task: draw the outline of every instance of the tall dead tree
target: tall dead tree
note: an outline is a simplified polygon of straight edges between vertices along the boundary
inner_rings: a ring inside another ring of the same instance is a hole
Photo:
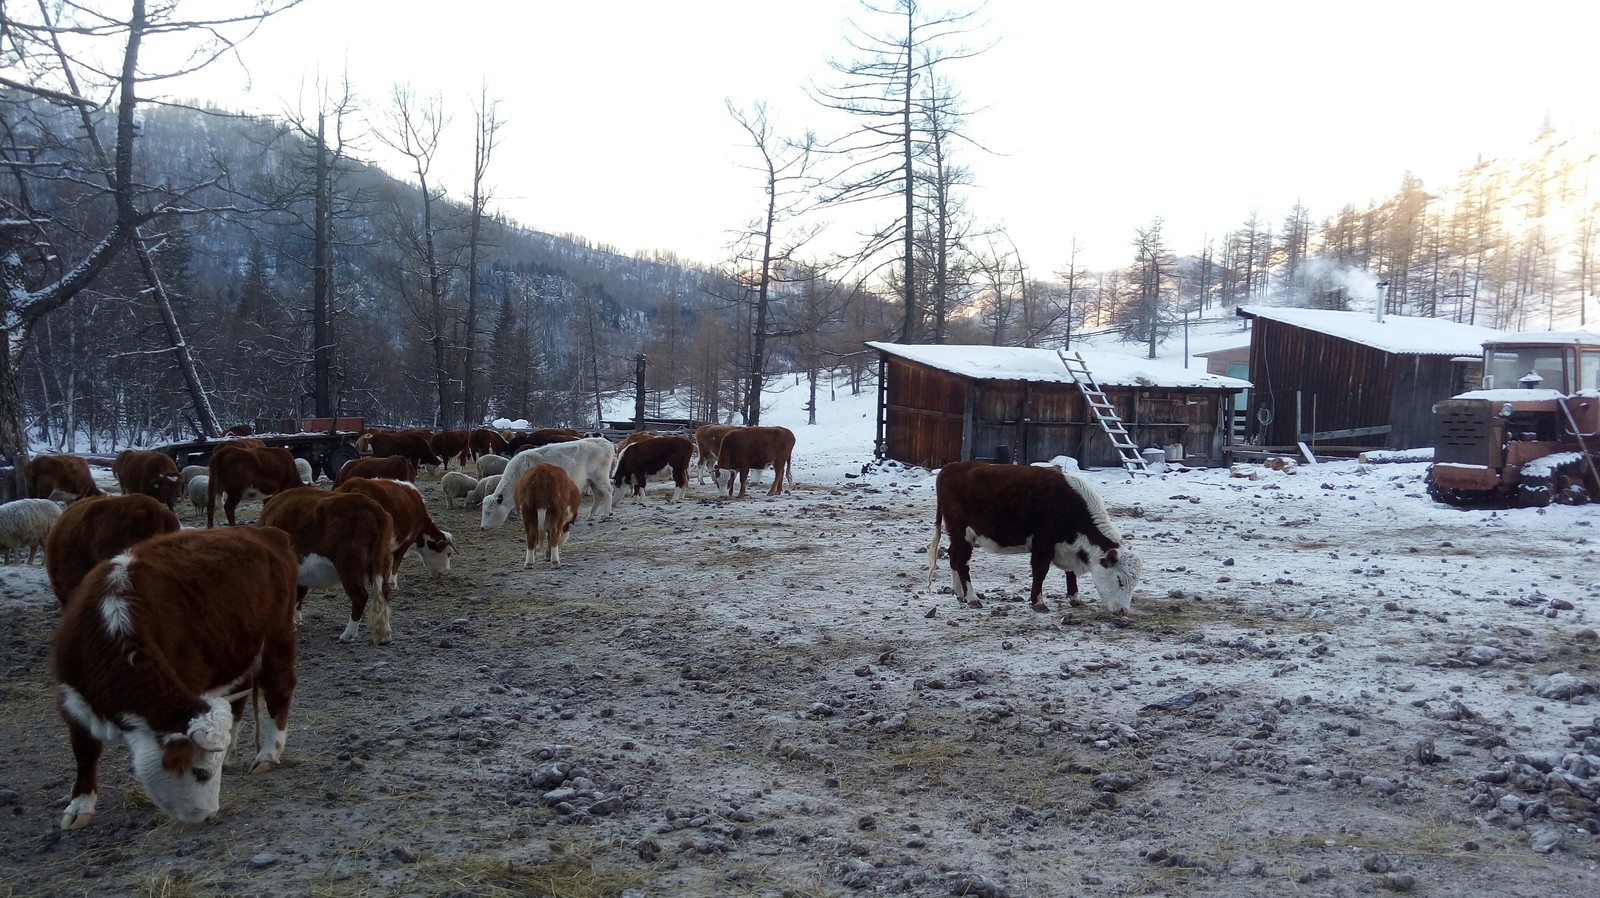
[[[470,427],[478,422],[478,374],[475,369],[478,322],[479,263],[483,240],[483,226],[491,194],[485,183],[490,162],[498,141],[498,131],[502,124],[497,112],[498,103],[489,99],[485,83],[475,106],[474,156],[468,241],[467,302],[465,313],[462,357],[463,369],[463,424]]]

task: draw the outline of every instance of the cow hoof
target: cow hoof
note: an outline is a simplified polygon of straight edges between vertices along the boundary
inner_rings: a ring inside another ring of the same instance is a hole
[[[261,760],[254,763],[250,769],[250,773],[267,773],[276,770],[279,766],[279,761],[270,760]]]
[[[1033,611],[1041,613],[1049,613],[1051,610],[1047,603],[1041,601],[1036,603],[1031,603],[1030,607]]]
[[[968,607],[976,609],[984,607],[982,601],[975,596],[965,600],[965,603]]]
[[[69,811],[63,815],[61,822],[61,828],[65,830],[77,830],[86,828],[93,822],[94,814],[90,813],[75,814]]]

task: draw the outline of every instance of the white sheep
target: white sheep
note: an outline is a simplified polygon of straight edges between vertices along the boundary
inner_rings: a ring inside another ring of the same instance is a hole
[[[198,476],[208,476],[209,472],[208,466],[202,465],[189,465],[182,468],[180,473],[183,481],[186,485]]]
[[[480,479],[463,500],[464,508],[480,507],[485,497],[495,492],[502,478],[502,474],[495,474]]]
[[[305,484],[314,484],[316,480],[316,475],[309,461],[303,458],[295,457],[294,463],[301,480]]]
[[[477,485],[478,479],[458,471],[445,471],[440,480],[440,488],[446,499],[447,507],[455,507],[455,500],[463,500]]]
[[[503,473],[509,462],[508,458],[494,454],[485,454],[476,459],[475,464],[480,477],[486,477]]]
[[[4,551],[4,563],[11,564],[11,550],[26,547],[28,551],[27,563],[32,565],[36,550],[42,551],[47,537],[53,525],[62,513],[62,507],[52,500],[35,498],[24,498],[0,504],[0,546]]]
[[[189,500],[197,513],[205,513],[209,500],[209,475],[201,474],[190,479],[186,487]]]

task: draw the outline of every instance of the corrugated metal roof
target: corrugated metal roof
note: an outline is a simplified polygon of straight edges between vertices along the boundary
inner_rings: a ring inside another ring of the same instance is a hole
[[[1394,354],[1481,356],[1483,342],[1500,335],[1499,331],[1484,327],[1457,323],[1443,319],[1388,315],[1379,323],[1372,313],[1261,306],[1240,306],[1236,312],[1243,317],[1257,317],[1277,321],[1307,330],[1327,334]]]
[[[972,345],[952,345],[900,344],[869,341],[866,345],[887,354],[975,380],[1011,380],[1050,383],[1073,383],[1072,379],[1055,350],[1031,348]],[[1090,372],[1100,386],[1244,390],[1252,386],[1248,380],[1211,374],[1199,369],[1187,369],[1162,361],[1103,351],[1081,353]]]

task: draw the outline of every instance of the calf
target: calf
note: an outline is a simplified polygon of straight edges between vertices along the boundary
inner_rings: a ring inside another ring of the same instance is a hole
[[[483,499],[480,526],[486,530],[500,526],[507,518],[514,502],[514,489],[523,472],[542,461],[560,465],[580,488],[589,488],[594,494],[590,515],[591,522],[602,503],[610,510],[612,503],[613,489],[610,476],[614,455],[612,444],[602,436],[546,445],[522,451],[512,458],[494,492]]]
[[[733,495],[733,471],[738,473],[740,499],[745,497],[749,471],[771,465],[774,470],[774,481],[767,495],[781,495],[786,474],[793,489],[792,456],[795,439],[793,432],[784,427],[740,427],[724,435],[716,455],[715,468],[720,481],[720,470],[730,470],[728,497]]]
[[[435,526],[418,489],[410,483],[387,479],[353,478],[334,488],[334,492],[353,492],[366,495],[381,504],[393,520],[393,562],[390,576],[391,592],[398,588],[398,570],[407,552],[415,550],[430,573],[438,576],[449,572],[451,558],[456,552],[452,534]]]
[[[59,498],[69,502],[88,496],[101,496],[105,493],[96,485],[85,460],[78,456],[57,454],[35,456],[26,463],[24,470],[28,496],[47,499]]]
[[[353,459],[341,467],[334,480],[333,486],[337,487],[353,477],[378,478],[414,482],[416,478],[416,467],[411,459],[403,455],[392,455],[383,457],[373,457]]]
[[[230,526],[236,523],[235,512],[239,503],[247,498],[264,497],[286,489],[302,485],[292,454],[286,449],[243,445],[244,439],[222,443],[214,450],[210,460],[206,515],[208,528],[214,527],[214,514],[218,497],[222,497],[227,522]]]
[[[445,430],[433,435],[431,448],[443,461],[444,470],[448,471],[451,459],[455,459],[459,468],[464,469],[470,457],[469,446],[469,433],[466,429]]]
[[[307,485],[278,493],[266,501],[260,520],[261,527],[276,527],[289,533],[299,560],[296,607],[297,620],[308,591],[341,584],[350,601],[350,618],[338,641],[348,643],[355,637],[369,600],[377,600],[369,625],[374,644],[385,645],[392,640],[390,621],[394,528],[390,515],[376,500],[359,493],[331,492]]]
[[[243,701],[220,697],[251,683],[264,695],[268,716],[258,722],[261,746],[250,769],[263,772],[277,767],[285,745],[288,707],[296,680],[294,606],[297,561],[287,533],[271,528],[230,528],[226,530],[187,530],[151,538],[93,568],[67,602],[52,645],[52,670],[78,771],[61,826],[73,830],[89,826],[96,812],[98,762],[105,742],[126,742],[131,750],[134,775],[156,807],[185,824],[198,824],[213,817],[219,809],[222,764],[242,725]]]
[[[498,432],[489,428],[476,428],[469,434],[469,451],[474,461],[484,455],[495,454],[503,454],[506,446],[506,439]]]
[[[88,572],[97,564],[124,552],[130,547],[150,537],[178,531],[182,527],[175,512],[151,496],[139,494],[100,497],[70,505],[52,529],[46,545],[45,568],[53,590],[60,604],[64,605]]]
[[[633,484],[632,496],[641,501],[647,477],[670,467],[674,488],[671,494],[672,500],[683,499],[686,490],[688,470],[694,448],[693,441],[677,436],[662,436],[640,441],[624,448],[618,457],[613,479],[613,487],[621,487],[625,480],[631,479]]]
[[[720,488],[720,472],[716,467],[717,456],[722,441],[726,434],[740,428],[731,425],[707,424],[696,429],[694,438],[699,459],[699,483],[703,485],[705,474],[711,472],[715,482]]]
[[[362,435],[355,444],[357,450],[378,457],[394,455],[403,455],[419,467],[424,465],[437,466],[442,462],[433,449],[431,435],[419,429],[401,431],[370,431]]]
[[[580,510],[582,497],[579,488],[560,466],[542,461],[523,473],[515,487],[515,500],[523,522],[526,539],[524,568],[532,568],[542,535],[546,544],[546,559],[555,567],[560,568],[560,551]]]
[[[1066,572],[1069,598],[1078,595],[1077,573],[1091,573],[1103,608],[1125,615],[1142,570],[1142,560],[1126,546],[1097,494],[1085,480],[1052,467],[1020,466],[959,461],[945,466],[937,475],[935,529],[929,548],[929,587],[936,569],[942,522],[950,537],[949,560],[954,590],[959,602],[975,599],[968,562],[976,545],[1004,554],[1029,553],[1032,571],[1031,606],[1040,612],[1049,610],[1042,600],[1043,581],[1051,563]]]
[[[143,494],[156,498],[170,508],[174,508],[182,495],[182,486],[180,473],[175,461],[163,452],[129,449],[117,454],[112,465],[112,471],[124,495]]]

